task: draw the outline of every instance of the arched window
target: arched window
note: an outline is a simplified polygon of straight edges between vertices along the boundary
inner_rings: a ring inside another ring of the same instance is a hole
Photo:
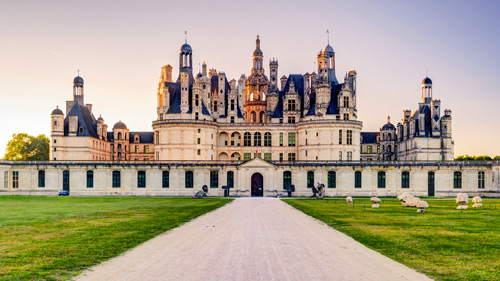
[[[260,120],[259,121],[260,123],[264,123],[265,121],[265,114],[262,110],[260,113]]]
[[[118,140],[120,140],[122,135],[121,136],[121,132],[119,132],[117,136]]]
[[[272,145],[272,141],[271,134],[270,132],[266,132],[264,135],[264,146],[270,146]]]
[[[387,146],[387,151],[389,152],[393,152],[390,150],[392,150],[392,146],[390,145]]]
[[[256,132],[254,135],[254,146],[261,146],[261,134],[260,132]]]
[[[286,188],[292,185],[292,175],[291,171],[284,171],[283,174],[283,189],[288,189]]]
[[[312,188],[314,185],[314,171],[308,171],[307,174],[307,188]]]
[[[378,188],[385,188],[386,184],[386,175],[385,171],[379,171],[378,174]]]
[[[257,119],[256,114],[253,110],[251,113],[251,122],[255,122],[254,123],[256,122],[256,117]]]
[[[244,146],[251,146],[251,134],[249,132],[245,132],[244,137]]]

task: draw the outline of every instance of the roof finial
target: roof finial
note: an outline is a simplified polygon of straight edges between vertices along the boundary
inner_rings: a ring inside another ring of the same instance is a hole
[[[185,42],[187,45],[187,31],[185,31]]]
[[[426,77],[428,77],[428,68],[426,68]]]
[[[388,115],[387,119],[387,123],[390,123],[390,115]]]
[[[80,71],[81,70],[77,69],[77,76],[79,76]]]
[[[329,44],[329,30],[326,30],[327,36],[328,46]]]

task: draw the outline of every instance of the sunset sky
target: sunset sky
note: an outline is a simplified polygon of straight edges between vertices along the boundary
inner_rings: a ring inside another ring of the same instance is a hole
[[[363,121],[363,131],[378,131],[390,114],[393,125],[402,119],[402,109],[416,109],[421,97],[421,82],[427,71],[433,82],[433,97],[441,100],[442,114],[445,108],[452,110],[455,155],[500,155],[500,111],[500,1],[224,1],[2,1],[0,13],[0,118],[3,122],[0,132],[0,158],[12,133],[49,134],[50,112],[57,106],[64,109],[66,100],[72,99],[72,81],[78,70],[85,81],[85,103],[92,103],[95,116],[101,115],[109,126],[122,119],[132,131],[151,130],[151,123],[156,117],[156,94],[161,67],[170,63],[174,68],[174,76],[178,76],[178,51],[184,40],[184,30],[188,31],[188,43],[193,47],[193,64],[197,73],[199,63],[206,61],[209,68],[225,71],[229,79],[238,79],[242,73],[249,75],[252,64],[252,53],[255,47],[255,35],[259,34],[266,64],[273,56],[279,60],[279,76],[314,71],[316,55],[327,43],[326,29],[330,31],[330,42],[336,53],[337,78],[342,81],[346,71],[355,69],[358,74],[358,120]]]

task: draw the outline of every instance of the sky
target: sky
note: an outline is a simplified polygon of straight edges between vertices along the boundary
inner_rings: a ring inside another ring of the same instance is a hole
[[[433,81],[433,98],[441,100],[441,110],[452,109],[455,155],[500,155],[499,139],[500,73],[500,1],[335,1],[331,0],[303,1],[116,1],[105,0],[69,1],[14,1],[0,0],[0,119],[2,123],[0,133],[0,157],[12,134],[20,132],[50,135],[50,113],[57,105],[64,110],[66,100],[72,100],[72,82],[78,70],[85,81],[85,102],[93,104],[93,112],[97,119],[100,113],[109,127],[121,119],[132,131],[152,130],[151,124],[156,117],[156,95],[161,67],[170,63],[174,68],[174,78],[178,75],[178,52],[185,39],[184,30],[193,49],[193,63],[196,73],[204,60],[209,67],[225,72],[229,79],[238,79],[242,73],[250,75],[256,34],[260,35],[265,62],[274,57],[279,61],[279,76],[314,71],[317,53],[326,46],[328,29],[330,44],[335,49],[337,78],[341,81],[348,70],[358,72],[357,97],[358,120],[363,121],[363,131],[378,131],[390,115],[393,125],[401,121],[403,109],[416,109],[421,98],[421,81],[427,74]]]

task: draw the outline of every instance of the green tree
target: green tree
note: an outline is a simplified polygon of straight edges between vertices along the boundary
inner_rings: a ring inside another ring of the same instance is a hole
[[[4,159],[7,160],[49,160],[49,141],[48,137],[43,134],[41,134],[36,137],[29,135],[25,133],[18,133],[12,135],[12,139],[8,142]]]

